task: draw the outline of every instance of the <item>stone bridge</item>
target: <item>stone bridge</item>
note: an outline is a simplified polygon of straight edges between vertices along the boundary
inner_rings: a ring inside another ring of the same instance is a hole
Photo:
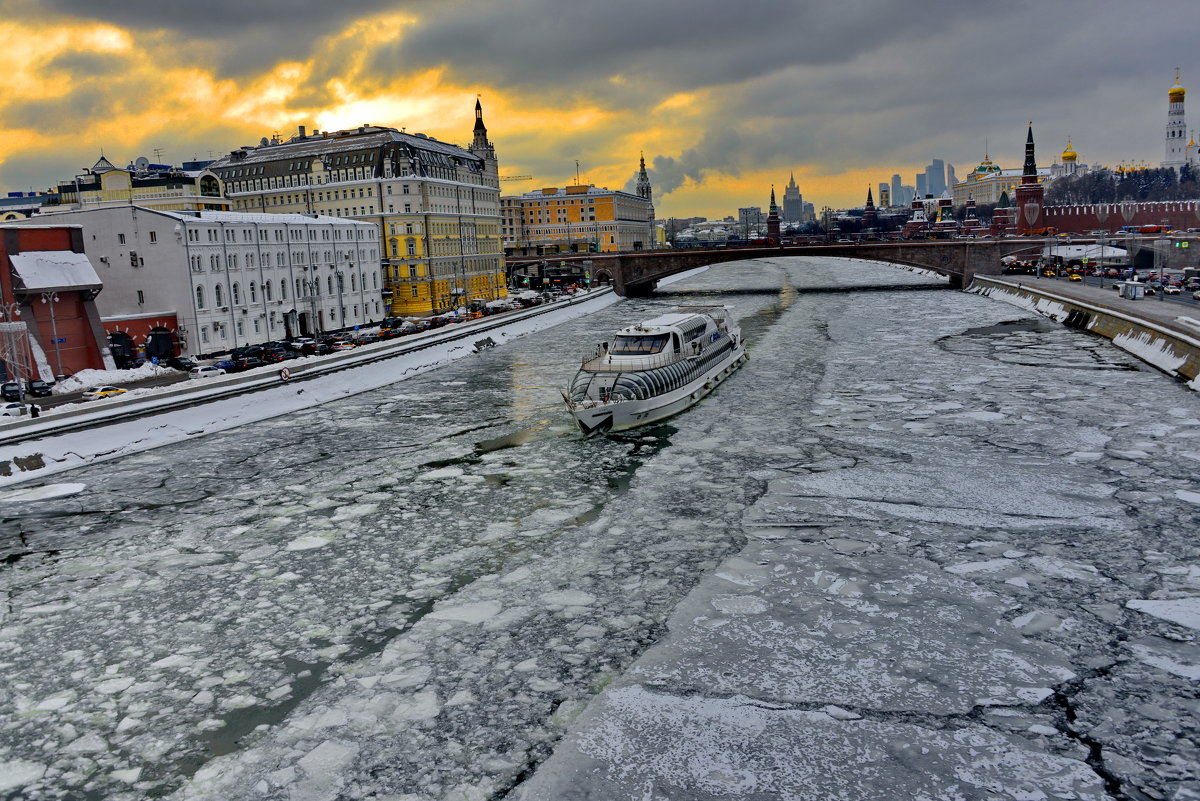
[[[786,256],[819,256],[867,259],[923,268],[948,276],[953,287],[960,288],[968,287],[974,274],[998,274],[1001,270],[1001,257],[1020,252],[1038,253],[1047,241],[1041,238],[1020,237],[995,240],[963,240],[772,246],[627,252],[616,254],[559,254],[536,259],[516,257],[505,260],[514,269],[541,261],[588,262],[593,284],[612,284],[619,295],[626,296],[644,296],[653,292],[659,280],[684,271],[723,262]]]

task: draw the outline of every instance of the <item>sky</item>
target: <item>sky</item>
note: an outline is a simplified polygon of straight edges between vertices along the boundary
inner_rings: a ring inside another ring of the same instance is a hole
[[[646,157],[659,216],[734,216],[740,206],[768,206],[772,184],[780,200],[791,174],[816,209],[862,205],[867,189],[899,172],[907,185],[935,157],[954,164],[960,179],[987,154],[1004,168],[1021,166],[1027,124],[1033,122],[1040,166],[1054,162],[1070,138],[1083,163],[1161,162],[1168,92],[1179,67],[1182,86],[1200,88],[1200,53],[1194,44],[1200,13],[1196,0],[1152,0],[1139,4],[1101,0],[982,3],[939,0],[808,2],[781,0],[611,0],[584,3],[549,0],[340,0],[336,3],[299,0],[0,0],[0,190],[46,190],[94,163],[101,153],[120,165],[142,156],[167,163],[215,157],[272,135],[374,124],[407,129],[466,146],[470,142],[477,96],[504,176],[533,176],[502,183],[505,195],[576,181],[632,191],[640,154]]]

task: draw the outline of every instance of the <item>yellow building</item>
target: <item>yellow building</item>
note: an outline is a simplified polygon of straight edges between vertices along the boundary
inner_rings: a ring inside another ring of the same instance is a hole
[[[614,252],[632,250],[653,249],[660,241],[654,222],[652,191],[643,156],[641,160],[635,193],[611,190],[590,185],[574,185],[563,188],[551,187],[516,196],[502,198],[506,252],[526,255],[559,252]]]
[[[408,316],[442,312],[507,296],[501,237],[498,165],[477,103],[472,147],[464,149],[426,136],[378,126],[308,134],[303,127],[289,140],[262,141],[261,146],[236,150],[210,165],[222,181],[235,211],[316,214],[374,222],[379,233],[381,259],[378,265],[392,316]]]
[[[102,155],[93,167],[69,181],[60,183],[58,188],[59,206],[49,205],[42,210],[47,213],[57,210],[75,210],[133,205],[163,211],[230,210],[231,204],[222,194],[221,182],[213,172],[202,167],[191,169],[151,164],[144,157],[125,168],[118,168]]]
[[[964,181],[955,184],[952,188],[953,207],[965,206],[968,199],[972,199],[978,204],[997,204],[1002,194],[1007,193],[1010,198],[1015,196],[1015,187],[1021,183],[1023,169],[1002,169],[986,156],[980,165],[968,173]],[[1050,177],[1050,168],[1038,168],[1038,183],[1045,183]]]
[[[506,248],[519,249],[528,248],[555,249],[559,252],[611,252],[652,249],[657,241],[653,223],[653,206],[645,197],[583,184],[561,188],[546,188],[511,199],[520,204],[520,223],[511,227],[524,238],[505,242]]]

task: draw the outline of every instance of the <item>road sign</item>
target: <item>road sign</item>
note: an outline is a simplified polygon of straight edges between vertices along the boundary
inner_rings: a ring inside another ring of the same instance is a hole
[[[288,367],[284,367],[279,370],[279,376],[282,382],[286,382],[290,381],[291,375],[290,369]]]
[[[53,339],[52,342],[57,343],[64,343],[68,340],[64,337],[59,337],[61,338]]]

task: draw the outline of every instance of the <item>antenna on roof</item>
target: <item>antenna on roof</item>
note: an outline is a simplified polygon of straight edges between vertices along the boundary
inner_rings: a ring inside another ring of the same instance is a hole
[[[154,148],[153,152],[156,158],[156,163],[162,163],[162,148]]]
[[[575,160],[576,172],[575,177],[576,179],[574,184],[579,185],[580,181],[579,174],[579,169],[580,165],[578,160]]]

